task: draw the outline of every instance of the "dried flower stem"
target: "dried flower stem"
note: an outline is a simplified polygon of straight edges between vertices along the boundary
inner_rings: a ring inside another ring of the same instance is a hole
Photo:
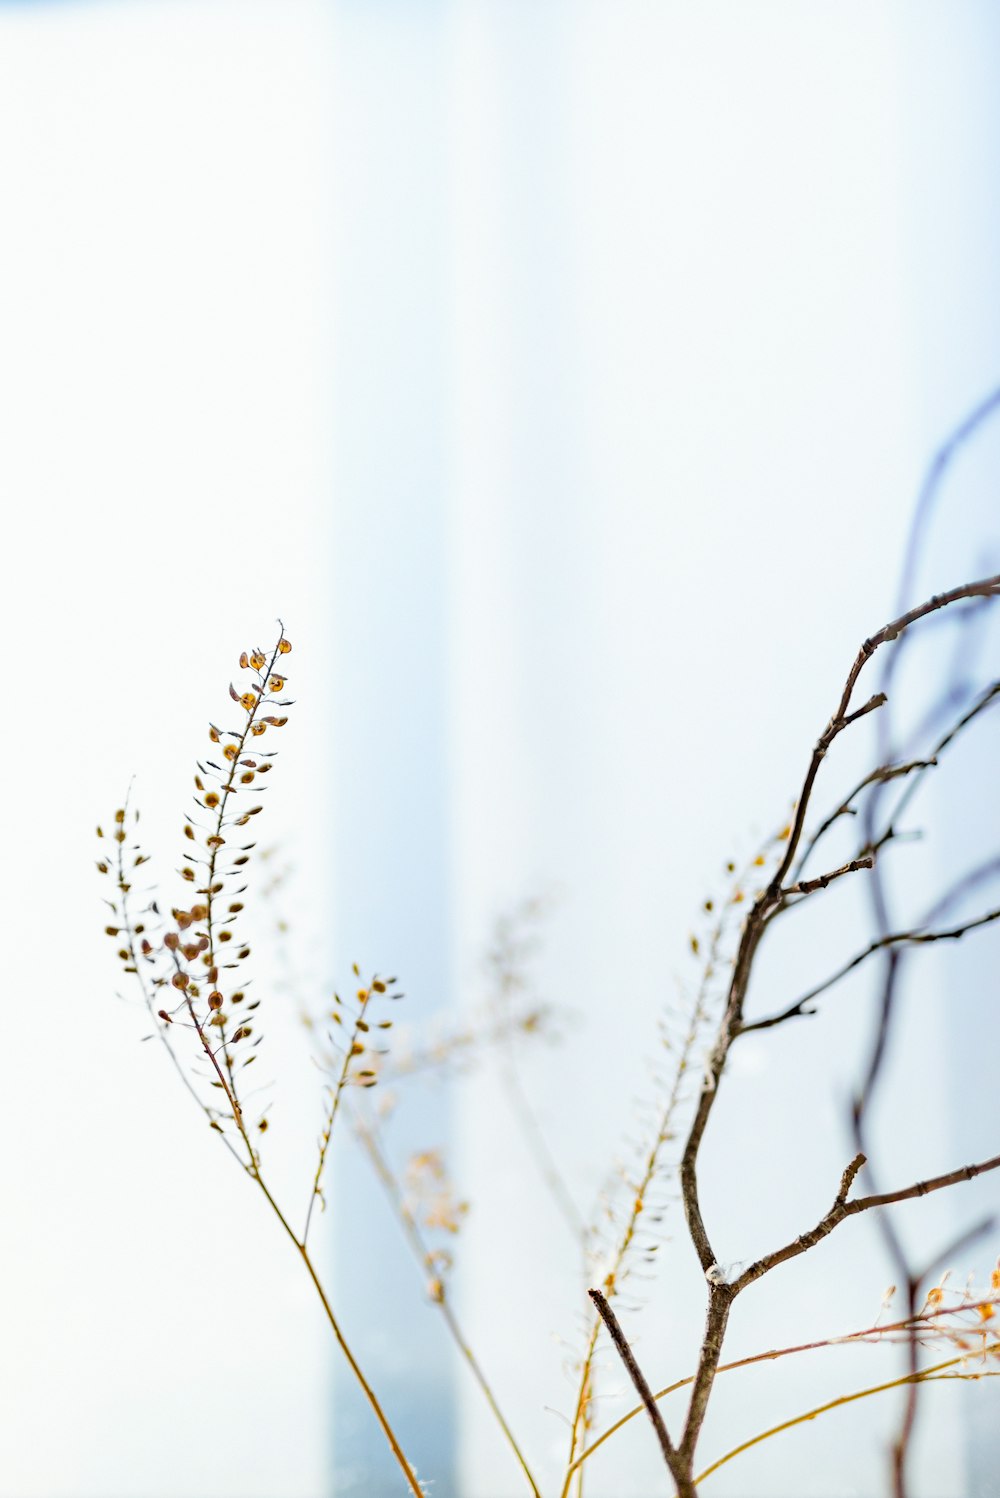
[[[962,1312],[992,1313],[998,1304],[995,1294],[986,1298],[925,1311],[915,1317],[884,1324],[876,1323],[857,1332],[767,1351],[718,1365],[717,1374],[732,1371],[804,1352],[865,1342],[878,1342],[894,1340],[897,1334],[908,1333],[923,1327],[933,1330],[936,1323]],[[576,1471],[623,1427],[645,1412],[645,1404],[638,1404],[622,1416],[575,1459],[571,1470]],[[694,1383],[694,1375],[689,1375],[655,1392],[652,1396],[657,1402]]]
[[[237,1107],[234,1117],[252,1162],[248,1169],[285,1232],[297,1249],[317,1293],[335,1338],[367,1400],[413,1493],[419,1498],[426,1498],[415,1474],[406,1457],[384,1411],[373,1389],[361,1369],[343,1333],[309,1253],[304,1239],[298,1239],[263,1178],[256,1153],[249,1140],[241,1113]]]
[[[933,1381],[943,1376],[943,1371],[966,1361],[962,1355],[924,1369],[909,1373],[893,1380],[837,1398],[766,1430],[729,1451],[702,1471],[694,1480],[697,1485],[732,1459],[773,1436],[811,1420],[834,1409],[889,1390]],[[1000,1376],[998,1372],[988,1370],[981,1373],[955,1374],[949,1376],[953,1378],[974,1380],[984,1377]],[[985,1351],[1000,1349],[1000,1343],[995,1343]]]
[[[214,973],[217,967],[215,920],[215,897],[218,892],[216,877],[219,852],[224,845],[222,831],[229,802],[234,790],[235,777],[262,704],[266,701],[268,686],[281,653],[285,627],[279,619],[279,636],[266,667],[259,675],[260,690],[253,695],[257,698],[248,712],[241,734],[235,743],[235,750],[229,758],[228,776],[222,781],[213,835],[206,840],[209,852],[204,894],[206,909],[205,923],[208,945],[206,966]],[[235,1112],[239,1109],[235,1075],[224,1025],[220,1028],[222,1052],[229,1079],[227,1090]]]
[[[347,1342],[306,1247],[305,1237],[298,1239],[264,1179],[259,1156],[250,1139],[236,1089],[225,1033],[214,1050],[193,1001],[198,992],[179,956],[179,948],[189,962],[201,954],[211,983],[215,983],[218,974],[213,923],[214,898],[223,886],[217,879],[217,853],[224,844],[222,829],[240,758],[250,732],[263,733],[267,724],[279,727],[287,720],[268,717],[254,729],[258,710],[272,689],[281,689],[284,678],[273,674],[278,657],[291,649],[282,629],[269,663],[259,651],[241,659],[241,667],[250,664],[258,671],[258,691],[239,696],[231,685],[229,694],[245,708],[248,717],[241,734],[232,733],[223,755],[229,762],[228,774],[213,765],[220,777],[221,793],[209,792],[201,806],[218,808],[213,831],[208,838],[207,878],[199,917],[207,926],[197,942],[184,949],[175,932],[163,938],[163,951],[168,953],[174,970],[173,988],[182,991],[181,1003],[191,1022],[201,1048],[230,1107],[232,1119],[248,1155],[244,1161],[223,1132],[224,1143],[258,1187],[298,1253],[312,1281],[334,1335],[381,1428],[414,1498],[423,1498],[423,1492],[380,1403]],[[143,976],[143,962],[153,962],[153,947],[144,937],[141,952],[137,948],[138,929],[129,909],[130,882],[126,877],[123,851],[128,803],[115,814],[116,868],[121,905],[113,905],[122,927],[108,927],[109,936],[124,933],[125,945],[119,953],[127,972],[135,976],[148,1011],[157,1024],[157,1031],[183,1081],[215,1129],[222,1132],[215,1110],[203,1102],[182,1068],[167,1032],[173,1017],[164,1010],[155,1009],[153,996]],[[222,994],[212,993],[209,1008],[217,1023],[221,1016]],[[252,761],[242,779],[249,783],[258,771]],[[236,822],[240,826],[260,809],[256,807]],[[110,867],[106,860],[98,863],[99,872],[108,874]],[[165,977],[153,979],[153,987],[167,983]],[[219,732],[211,729],[213,742],[220,742]],[[145,862],[145,855],[136,855],[136,864]],[[199,791],[205,791],[199,776],[196,781]],[[185,833],[193,839],[193,829],[188,825]],[[218,1063],[221,1050],[226,1070]],[[180,925],[184,913],[174,912]],[[194,911],[185,916],[189,926]],[[234,915],[242,907],[231,905]],[[193,880],[193,869],[184,875]]]
[[[321,1137],[318,1161],[311,1192],[302,1238],[303,1246],[307,1240],[315,1204],[321,1193],[321,1183],[333,1129],[344,1089],[348,1084],[351,1064],[357,1053],[358,1038],[367,1028],[364,1017],[371,999],[373,990],[370,983],[363,991],[350,1040],[345,1050],[340,1074],[332,1091]]]
[[[417,1263],[424,1271],[434,1263],[434,1257],[405,1198],[404,1194],[383,1150],[374,1123],[362,1119],[352,1107],[350,1111],[354,1135],[364,1150],[377,1176]],[[469,1366],[497,1423],[520,1466],[534,1497],[541,1498],[540,1491],[525,1457],[501,1410],[491,1387],[463,1332],[451,1305],[443,1279],[437,1277],[434,1284],[432,1299],[439,1309],[456,1347]]]
[[[691,1011],[674,1072],[672,1084],[661,1112],[657,1131],[645,1160],[642,1177],[633,1192],[631,1206],[610,1268],[603,1281],[603,1289],[610,1297],[617,1289],[621,1274],[634,1241],[640,1216],[644,1209],[647,1194],[659,1169],[663,1147],[672,1136],[676,1117],[682,1098],[682,1087],[689,1073],[705,1012],[710,980],[714,976],[730,904],[722,910],[713,929],[702,977]],[[594,1359],[602,1321],[596,1314],[592,1322],[582,1364],[572,1428],[570,1450],[561,1498],[567,1498],[576,1466],[575,1459],[577,1448],[586,1431],[587,1415],[593,1395]],[[742,885],[748,870],[736,883]]]
[[[116,867],[120,897],[119,913],[129,957],[128,971],[136,978],[144,1003],[155,1027],[155,1031],[182,1083],[212,1125],[215,1121],[212,1110],[203,1102],[181,1062],[170,1040],[167,1028],[157,1022],[158,1017],[152,997],[144,977],[136,944],[135,924],[131,912],[129,898],[131,886],[125,877],[124,862],[124,842],[117,842]],[[228,1137],[222,1132],[223,1143],[242,1168],[244,1163]],[[127,819],[129,799],[126,795],[124,810]]]
[[[419,1498],[424,1498],[423,1492],[374,1391],[362,1371],[341,1329],[303,1239],[298,1239],[267,1185],[261,1173],[258,1156],[249,1139],[239,1106],[226,1087],[227,1095],[233,1105],[235,1122],[252,1162],[246,1168],[260,1189],[282,1227],[297,1249],[321,1302],[332,1331],[383,1432],[412,1492]],[[225,1081],[195,1015],[190,999],[187,1003],[202,1043],[209,1055],[224,1087]]]
[[[662,1148],[672,1131],[673,1120],[680,1100],[682,1082],[697,1039],[697,1018],[692,1022],[685,1040],[671,1090],[661,1117],[656,1137],[647,1156],[642,1177],[636,1190],[630,1211],[610,1269],[604,1281],[604,1289],[612,1294],[632,1244],[645,1198],[658,1168]],[[567,1498],[575,1456],[587,1407],[592,1394],[593,1363],[601,1325],[601,1316],[594,1315],[582,1364],[576,1405],[574,1413],[568,1464],[561,1498]]]

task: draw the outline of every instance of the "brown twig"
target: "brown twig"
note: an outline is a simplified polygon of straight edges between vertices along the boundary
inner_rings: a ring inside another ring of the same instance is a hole
[[[588,1293],[609,1332],[613,1343],[649,1416],[669,1470],[673,1473],[678,1460],[664,1420],[647,1381],[613,1311],[601,1290],[592,1288]]]
[[[924,945],[940,941],[958,940],[968,932],[987,926],[1000,919],[1000,907],[951,928],[928,931],[917,930],[894,933],[873,941],[832,975],[785,1009],[764,1019],[741,1025],[738,1032],[742,1035],[774,1027],[793,1017],[814,1014],[815,1010],[807,1008],[815,999],[838,983],[874,954],[890,947],[906,945]]]
[[[902,778],[934,767],[937,763],[936,758],[926,759],[917,759],[898,764],[882,766],[862,777],[834,811],[829,814],[807,841],[799,857],[794,876],[795,880],[801,880],[805,868],[813,851],[832,826],[843,816],[857,816],[857,810],[852,804],[861,793],[871,786]]]
[[[807,880],[802,880],[784,888],[781,893],[783,898],[791,896],[801,896],[825,889],[834,881],[851,873],[872,868],[874,864],[874,857],[871,853],[851,860],[840,867],[823,875]]]
[[[849,703],[861,672],[882,645],[898,640],[913,624],[944,608],[966,599],[992,597],[1000,595],[1000,573],[935,595],[920,605],[905,612],[864,641],[848,674],[838,708],[817,742],[802,787],[785,856],[773,882],[774,891],[782,884],[794,859],[801,838],[813,787],[821,764],[836,737],[852,722],[885,703],[888,699],[885,692],[876,693],[862,708],[853,713],[848,713]]]
[[[824,1239],[843,1221],[868,1210],[918,1198],[1000,1168],[1000,1155],[894,1191],[869,1195],[849,1201],[848,1194],[857,1174],[865,1163],[865,1156],[859,1153],[845,1170],[834,1203],[829,1212],[811,1229],[783,1247],[763,1256],[752,1264],[733,1282],[732,1291],[737,1294],[778,1265],[800,1255]]]
[[[860,673],[882,645],[896,640],[920,620],[963,600],[1000,595],[1000,574],[940,593],[897,617],[863,642],[848,674],[836,711],[817,741],[808,764],[783,858],[767,889],[758,896],[747,917],[734,964],[726,1008],[709,1061],[681,1163],[682,1196],[689,1234],[709,1285],[706,1329],[689,1405],[687,1420],[678,1450],[683,1470],[677,1491],[683,1495],[690,1485],[693,1458],[718,1365],[730,1309],[737,1290],[722,1278],[701,1209],[698,1180],[698,1157],[730,1049],[739,1033],[744,1033],[743,1012],[755,956],[771,915],[781,902],[783,885],[796,858],[818,772],[834,740],[850,724],[885,704],[887,694],[877,691],[861,709],[851,712],[850,704]],[[905,933],[925,941],[959,935],[986,920],[982,918],[952,933]],[[849,1212],[847,1202],[838,1194],[828,1232]],[[779,1262],[813,1245],[802,1241],[802,1247],[786,1246],[772,1262]],[[740,1288],[764,1272],[761,1261],[737,1281]],[[925,1182],[921,1190],[914,1188],[889,1198],[896,1201],[937,1187]],[[961,1171],[941,1180],[942,1185],[964,1177]],[[865,1202],[866,1207],[885,1203],[873,1197]],[[855,966],[871,953],[864,953],[851,965]],[[879,945],[889,945],[882,930]],[[789,1012],[802,1013],[801,1002]],[[850,1212],[864,1210],[856,1204],[851,1204]],[[969,1170],[993,1168],[991,1164]],[[871,835],[868,850],[875,846]]]

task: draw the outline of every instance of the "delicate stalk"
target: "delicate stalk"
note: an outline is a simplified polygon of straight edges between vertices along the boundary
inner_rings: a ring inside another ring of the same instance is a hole
[[[369,984],[363,991],[359,1009],[355,1018],[351,1038],[345,1050],[341,1071],[331,1095],[320,1142],[319,1155],[302,1237],[302,1245],[306,1243],[316,1201],[320,1194],[320,1189],[333,1129],[339,1108],[342,1094],[349,1081],[351,1064],[357,1053],[358,1037],[368,1029],[364,1018],[374,988]]]
[[[403,1197],[397,1179],[382,1151],[372,1125],[354,1116],[353,1121],[355,1136],[364,1149],[383,1188],[415,1259],[421,1267],[428,1267],[433,1257],[423,1238],[416,1220]],[[451,1306],[444,1283],[439,1279],[432,1297],[440,1309],[446,1325],[458,1350],[466,1361],[482,1392],[492,1413],[521,1468],[535,1498],[541,1498],[540,1491],[525,1457],[501,1410],[491,1387],[463,1332]]]
[[[810,1421],[831,1410],[891,1389],[913,1385],[939,1378],[943,1370],[954,1367],[966,1360],[964,1356],[959,1356],[911,1374],[835,1399],[773,1427],[732,1449],[701,1472],[694,1480],[697,1485],[732,1459],[773,1436],[805,1422]],[[999,1376],[994,1372],[989,1371],[984,1373],[949,1375],[956,1378],[978,1379],[982,1377]],[[1000,1348],[1000,1343],[993,1343],[986,1351],[993,1352]]]
[[[913,1331],[915,1324],[914,1319],[907,1318],[883,1325],[876,1324],[854,1333],[771,1350],[719,1365],[716,1375],[803,1352],[867,1342],[885,1341],[896,1334]],[[958,1313],[993,1310],[998,1302],[995,1294],[984,1299],[922,1312],[916,1319],[916,1325],[933,1328],[935,1322]],[[576,1458],[570,1470],[578,1471],[588,1459],[615,1434],[634,1419],[644,1413],[644,1405],[639,1404],[622,1416]],[[654,1400],[659,1401],[693,1383],[695,1375],[689,1375],[652,1394]]]
[[[405,1476],[411,1492],[418,1498],[426,1498],[414,1471],[405,1456],[393,1429],[373,1389],[361,1369],[340,1327],[304,1242],[299,1240],[271,1193],[255,1165],[250,1172],[287,1235],[296,1247],[314,1286],[335,1337],[383,1432],[397,1462]],[[237,1122],[248,1146],[241,1118]]]

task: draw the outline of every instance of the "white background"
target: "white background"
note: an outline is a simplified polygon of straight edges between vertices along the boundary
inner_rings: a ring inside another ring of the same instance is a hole
[[[296,971],[316,994],[361,959],[418,968],[426,952],[359,952],[352,902],[380,904],[364,837],[406,776],[408,744],[443,735],[448,769],[434,789],[427,859],[447,868],[444,955],[455,1005],[478,994],[480,951],[496,911],[539,889],[558,889],[538,984],[576,1016],[563,1052],[526,1065],[545,1120],[586,1203],[627,1131],[659,1009],[683,963],[690,918],[727,859],[781,819],[858,642],[887,616],[915,485],[937,441],[997,381],[995,18],[989,5],[338,4],[201,2],[0,7],[0,484],[7,503],[2,600],[9,674],[3,907],[8,962],[0,1103],[4,1125],[0,1489],[7,1498],[303,1498],[329,1490],[327,1347],[305,1277],[150,1045],[139,1013],[116,1002],[90,841],[135,772],[149,840],[168,870],[194,760],[241,650],[288,624],[296,708],[267,830],[295,865]],[[469,1081],[457,1105],[455,1174],[473,1202],[458,1289],[473,1335],[544,1473],[558,1465],[581,1300],[572,1259],[545,1221],[528,1160],[497,1126],[501,1103],[486,1075]],[[705,1186],[736,1259],[821,1216],[850,1150],[839,1130],[864,1024],[860,989],[841,1028],[751,1047],[719,1132],[737,1154]],[[876,1492],[892,1410],[871,1404],[772,1442],[712,1480],[718,1495]],[[870,1234],[852,1224],[812,1279],[793,1271],[732,1329],[741,1352],[870,1320],[887,1279]],[[317,1102],[292,995],[270,993],[277,1179],[306,1198]],[[706,1451],[880,1374],[874,1362],[746,1382],[726,1396]],[[680,1231],[669,1251],[662,1321],[630,1323],[656,1383],[688,1371],[701,1294]],[[910,1078],[924,1103],[897,1156],[903,1180],[954,1164],[940,1057],[917,1041]],[[470,1389],[460,1385],[462,1498],[505,1498],[517,1485]],[[919,1493],[965,1492],[956,1390],[929,1393]],[[639,1498],[663,1483],[647,1432],[636,1426],[618,1461],[596,1463],[588,1494]],[[970,535],[995,515],[995,432],[958,476],[957,526]],[[841,930],[826,928],[769,975],[783,996],[843,954]],[[373,702],[392,718],[398,750],[354,780]],[[516,1287],[521,1316],[496,1315],[498,1287]],[[815,1106],[815,1134],[788,1125]],[[377,1223],[367,1252],[390,1253]],[[406,921],[383,901],[384,928]]]

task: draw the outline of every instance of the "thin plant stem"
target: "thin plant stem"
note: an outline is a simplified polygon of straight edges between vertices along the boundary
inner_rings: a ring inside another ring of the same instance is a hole
[[[696,1485],[737,1456],[777,1434],[818,1417],[822,1414],[870,1396],[896,1388],[910,1386],[938,1378],[945,1369],[951,1368],[965,1361],[965,1354],[927,1368],[857,1392],[837,1398],[769,1429],[732,1449],[701,1472],[694,1480]],[[992,1372],[964,1375],[951,1375],[951,1377],[974,1379],[998,1375]],[[1000,1347],[1000,1343],[994,1343],[987,1350],[991,1352]]]
[[[351,1064],[355,1057],[358,1037],[366,1028],[364,1017],[373,991],[370,983],[364,990],[364,995],[354,1022],[351,1038],[345,1050],[341,1071],[332,1092],[321,1138],[318,1160],[304,1226],[302,1244],[306,1243],[316,1201],[321,1193],[321,1183],[333,1130],[344,1089],[348,1084]]]
[[[896,1334],[914,1330],[914,1320],[908,1317],[895,1323],[876,1324],[854,1333],[771,1350],[719,1365],[717,1370],[719,1374],[809,1351],[866,1342],[883,1341]],[[577,1471],[615,1434],[634,1419],[644,1413],[644,1405],[638,1404],[622,1416],[576,1458],[570,1470]],[[915,1320],[922,1326],[933,1327],[935,1322],[959,1312],[967,1312],[996,1307],[996,1296],[982,1300],[922,1312]],[[689,1375],[655,1392],[652,1397],[658,1401],[694,1383],[694,1375]]]
[[[377,1176],[417,1263],[424,1269],[433,1263],[433,1256],[425,1242],[413,1213],[405,1201],[397,1179],[381,1147],[374,1125],[359,1118],[355,1109],[350,1109],[352,1127],[356,1138],[364,1150]],[[482,1392],[487,1403],[521,1469],[535,1498],[541,1498],[541,1494],[527,1461],[499,1406],[495,1395],[478,1360],[472,1350],[454,1313],[443,1281],[439,1278],[436,1282],[432,1298],[439,1308],[456,1347],[467,1363]]]
[[[344,1335],[304,1242],[298,1239],[262,1177],[255,1164],[250,1172],[285,1232],[297,1249],[317,1293],[333,1333],[387,1440],[398,1464],[404,1473],[411,1492],[421,1498],[425,1496],[414,1471],[405,1456],[393,1429],[373,1389],[361,1369]],[[242,1121],[238,1116],[239,1129],[244,1132]]]
[[[158,1016],[140,965],[140,955],[136,948],[136,935],[128,898],[130,887],[124,873],[123,843],[119,842],[117,846],[118,887],[121,897],[120,912],[125,943],[129,953],[131,969],[135,976],[145,1005],[155,1027],[155,1031],[183,1085],[214,1127],[220,1134],[227,1149],[242,1167],[244,1163],[231,1142],[214,1119],[212,1111],[199,1096],[190,1078],[184,1069],[169,1038],[166,1026],[156,1024]],[[129,799],[126,795],[124,811],[127,819]]]
[[[297,1249],[316,1290],[334,1335],[379,1424],[412,1491],[419,1498],[424,1498],[423,1492],[376,1395],[361,1369],[341,1329],[303,1240],[298,1239],[263,1178],[260,1169],[258,1157],[249,1139],[241,1110],[229,1090],[216,1059],[208,1046],[190,1000],[188,1005],[195,1027],[203,1046],[210,1058],[233,1109],[234,1120],[248,1153],[250,1163],[245,1167],[261,1191],[285,1232]]]
[[[222,784],[213,835],[208,840],[209,853],[204,894],[206,910],[205,925],[208,940],[207,965],[211,973],[217,972],[215,917],[216,876],[219,851],[224,845],[221,835],[240,760],[246,748],[260,709],[267,699],[268,687],[278,661],[284,636],[284,626],[279,619],[279,636],[265,669],[259,676],[259,689],[229,761],[228,774]],[[234,1069],[224,1025],[221,1029],[221,1047],[229,1081],[228,1093],[235,1112],[240,1111]]]
[[[723,936],[727,912],[723,910],[714,929],[707,957],[706,965],[682,1044],[671,1088],[661,1113],[657,1134],[646,1158],[642,1177],[634,1194],[631,1208],[603,1288],[609,1295],[613,1293],[634,1239],[646,1195],[659,1167],[663,1145],[671,1137],[675,1117],[681,1101],[682,1087],[687,1078],[705,1013],[709,979],[714,973]],[[592,1393],[594,1359],[601,1326],[600,1315],[594,1315],[583,1360],[573,1421],[567,1469],[560,1498],[567,1498],[576,1466],[575,1458]]]
[[[411,1492],[419,1498],[425,1498],[424,1491],[407,1459],[374,1391],[363,1373],[342,1332],[305,1245],[298,1244],[300,1254],[318,1295],[334,1335],[381,1428],[406,1479]]]

